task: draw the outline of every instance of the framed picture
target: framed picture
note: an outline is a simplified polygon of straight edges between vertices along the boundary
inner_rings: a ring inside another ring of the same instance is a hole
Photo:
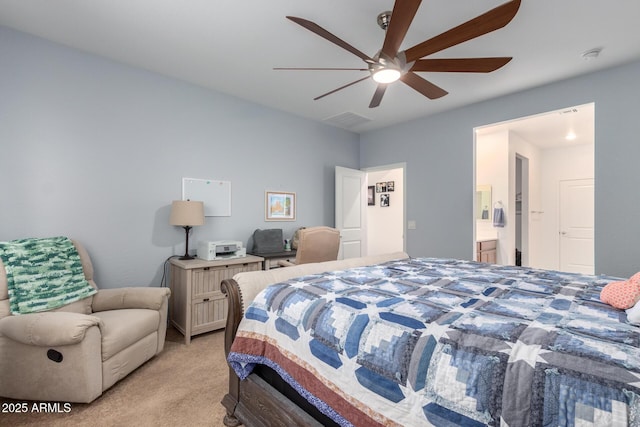
[[[265,221],[295,221],[296,217],[296,194],[292,192],[280,192],[266,191],[265,196]]]
[[[375,206],[375,186],[368,186],[367,198],[368,202],[368,206]]]
[[[385,193],[380,195],[380,206],[383,207],[389,207],[390,205],[390,195]]]
[[[383,193],[387,191],[386,188],[386,182],[377,182],[376,185],[376,193]]]
[[[395,182],[393,181],[388,181],[386,184],[387,193],[388,192],[393,192],[394,190]]]

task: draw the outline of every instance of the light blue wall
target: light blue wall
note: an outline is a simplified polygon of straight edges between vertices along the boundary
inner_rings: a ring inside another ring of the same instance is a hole
[[[596,218],[595,251],[596,273],[628,277],[640,270],[640,169],[640,139],[638,125],[640,114],[640,61],[495,99],[377,131],[373,131],[361,136],[361,167],[407,161],[407,220],[417,220],[417,230],[407,230],[407,251],[414,256],[452,257],[470,259],[472,255],[473,132],[474,127],[595,101],[595,202]]]
[[[359,135],[249,103],[242,100],[74,50],[0,26],[0,240],[69,234],[86,245],[95,265],[97,283],[102,287],[159,285],[165,259],[171,255],[184,253],[184,229],[168,225],[170,201],[181,198],[181,177],[205,178],[232,181],[232,217],[208,217],[204,226],[195,228],[191,242],[223,239],[248,240],[255,228],[283,228],[287,235],[301,225],[334,225],[334,166],[359,167]],[[297,192],[297,222],[264,222],[264,191],[268,189]]]
[[[247,239],[255,228],[283,227],[287,234],[300,225],[334,224],[334,165],[356,168],[407,162],[407,219],[417,221],[417,230],[407,230],[407,250],[412,256],[472,257],[473,127],[594,101],[596,105],[596,272],[628,276],[640,270],[640,225],[640,176],[637,165],[640,152],[637,129],[640,62],[541,87],[359,136],[162,76],[123,65],[0,27],[0,183],[0,241],[29,236],[70,235],[85,243],[93,257],[97,281],[102,287],[159,285],[164,259],[184,251],[184,230],[167,225],[170,201],[181,197],[181,177],[224,179],[232,182],[232,217],[207,219],[206,225],[195,229],[194,239]],[[298,221],[285,223],[268,223],[263,220],[265,189],[295,191],[298,196]]]

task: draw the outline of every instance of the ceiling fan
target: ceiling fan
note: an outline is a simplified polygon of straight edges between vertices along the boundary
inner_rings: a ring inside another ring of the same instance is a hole
[[[344,70],[369,71],[369,75],[314,98],[317,100],[372,77],[378,84],[368,108],[379,107],[388,84],[399,80],[430,99],[437,99],[449,93],[415,73],[418,72],[462,72],[485,73],[497,70],[510,61],[511,57],[460,58],[442,59],[421,59],[427,56],[501,28],[511,21],[519,9],[521,0],[512,0],[447,31],[403,51],[398,51],[422,0],[396,0],[392,12],[382,12],[378,17],[378,23],[386,32],[382,49],[372,58],[312,21],[287,15],[288,19],[359,57],[367,64],[367,68],[274,68],[274,70]]]

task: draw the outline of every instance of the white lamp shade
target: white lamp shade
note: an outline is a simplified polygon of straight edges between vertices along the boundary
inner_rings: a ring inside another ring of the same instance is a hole
[[[202,201],[185,201],[179,200],[172,202],[170,217],[170,224],[180,226],[195,226],[204,225],[204,206]]]

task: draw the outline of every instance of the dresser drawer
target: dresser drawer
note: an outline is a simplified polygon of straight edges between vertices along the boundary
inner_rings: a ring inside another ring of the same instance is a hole
[[[497,240],[484,240],[482,241],[478,241],[476,250],[477,254],[476,260],[479,262],[494,264],[497,262]]]
[[[191,318],[192,324],[192,333],[195,334],[205,331],[215,330],[225,326],[228,309],[227,297],[223,295],[218,297],[206,297],[193,302]]]
[[[492,250],[497,248],[497,240],[488,240],[484,241],[481,241],[477,242],[477,250],[479,251]]]
[[[222,294],[220,287],[222,280],[231,278],[236,274],[241,272],[261,270],[261,263],[252,262],[254,263],[230,264],[221,266],[197,268],[192,270],[192,276],[191,280],[192,290],[192,298],[195,300],[201,299],[202,297],[212,293],[217,293]]]

